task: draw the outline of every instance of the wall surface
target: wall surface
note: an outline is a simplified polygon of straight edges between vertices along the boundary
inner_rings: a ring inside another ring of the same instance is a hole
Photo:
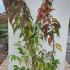
[[[70,14],[70,7],[69,9],[70,5],[70,0],[54,0],[53,7],[54,9],[55,7],[55,11],[52,12],[53,16],[55,17],[60,21],[61,25],[60,35],[60,39],[57,39],[57,42],[61,42],[60,43],[62,46],[62,51],[61,52],[57,50],[56,59],[57,57],[60,61],[60,62],[59,66],[57,70],[64,70],[65,62],[66,48],[67,38],[68,26]],[[16,50],[16,46],[15,48],[14,43],[16,43],[18,40],[18,36],[19,32],[17,32],[14,36],[12,28],[10,24],[11,23],[8,24],[9,30],[9,55],[14,54],[18,55],[17,51]],[[35,22],[37,14],[38,9],[40,6],[42,2],[42,0],[26,0],[27,4],[31,11],[32,16],[34,20],[34,22]],[[9,59],[9,70],[13,70],[12,67],[13,64],[17,64],[13,62],[11,63]],[[43,45],[44,47],[46,45],[45,50],[47,46],[46,44],[45,42]]]
[[[5,9],[3,5],[3,0],[0,0],[0,13],[6,12],[5,11]]]

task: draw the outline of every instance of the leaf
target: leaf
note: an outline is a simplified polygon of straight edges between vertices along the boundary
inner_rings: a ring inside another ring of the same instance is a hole
[[[8,56],[10,57],[11,61],[13,61],[18,60],[20,63],[21,59],[19,56],[13,55]]]
[[[41,37],[39,38],[43,40],[43,35],[41,34],[38,35]]]
[[[37,34],[38,33],[33,33],[32,38],[34,38]]]
[[[10,55],[11,61],[15,61],[16,60],[16,56],[14,55]]]
[[[48,35],[48,44],[51,45],[53,39],[51,35]]]
[[[53,33],[60,37],[59,28],[58,27],[54,27],[53,29]]]
[[[55,47],[59,50],[61,51],[62,49],[61,45],[57,43],[56,43]]]
[[[24,55],[26,53],[24,53],[22,48],[20,47],[16,48],[18,49],[19,53]]]
[[[42,29],[41,29],[44,35],[45,40],[47,38],[48,30],[49,25],[48,24],[44,24],[46,25],[43,25]]]
[[[16,65],[12,66],[14,67],[14,70],[18,70],[18,66]]]
[[[52,25],[57,27],[60,28],[61,27],[60,23],[56,18],[52,18]]]
[[[22,31],[19,36],[20,38],[24,35]]]
[[[30,70],[30,68],[27,68],[27,70]]]
[[[20,70],[25,70],[25,67],[21,67]]]

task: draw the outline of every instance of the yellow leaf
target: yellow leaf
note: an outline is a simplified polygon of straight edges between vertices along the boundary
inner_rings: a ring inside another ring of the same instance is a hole
[[[59,50],[61,51],[62,49],[61,45],[57,43],[56,43],[55,47]]]

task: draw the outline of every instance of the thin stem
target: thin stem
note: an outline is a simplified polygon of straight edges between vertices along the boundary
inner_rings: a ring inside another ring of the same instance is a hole
[[[55,51],[55,46],[54,35],[53,36],[53,54]]]

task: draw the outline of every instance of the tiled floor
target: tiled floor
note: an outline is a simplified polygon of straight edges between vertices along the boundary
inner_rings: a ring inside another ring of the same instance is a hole
[[[65,68],[65,70],[70,70],[70,63],[69,65],[66,61]]]

